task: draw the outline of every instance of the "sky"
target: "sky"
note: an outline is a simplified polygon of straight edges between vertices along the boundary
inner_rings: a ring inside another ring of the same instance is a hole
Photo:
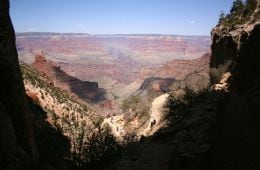
[[[226,13],[230,10],[233,0],[10,0],[11,9],[10,9],[12,21],[15,28],[16,32],[50,32],[73,33],[107,34],[160,34],[195,35],[209,35],[212,28],[217,24],[220,13],[222,11]]]

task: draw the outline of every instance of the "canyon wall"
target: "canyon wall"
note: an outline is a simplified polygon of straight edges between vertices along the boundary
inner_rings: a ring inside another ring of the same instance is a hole
[[[0,169],[21,169],[26,167],[29,168],[35,164],[38,159],[33,130],[32,119],[31,115],[29,111],[19,65],[15,42],[15,35],[14,31],[9,14],[9,0],[1,0],[0,3],[0,75],[1,79],[0,90],[0,161]]]
[[[260,101],[259,93],[260,89],[260,27],[260,16],[259,2],[257,6],[255,11],[247,22],[243,24],[232,27],[223,24],[219,25],[212,30],[212,55],[210,63],[211,71],[210,69],[211,79],[211,83],[216,83],[223,79],[225,75],[229,74],[230,76],[227,80],[227,87],[229,91],[237,93],[244,96],[252,107],[253,109],[259,108],[257,105]]]

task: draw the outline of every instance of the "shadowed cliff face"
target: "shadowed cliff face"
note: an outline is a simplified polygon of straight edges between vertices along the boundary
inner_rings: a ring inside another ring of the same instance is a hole
[[[225,31],[225,27],[220,26],[213,29],[212,34],[212,57],[210,62],[211,72],[211,79],[212,83],[217,83],[225,73],[229,72],[231,76],[228,80],[228,90],[231,92],[237,93],[244,96],[249,104],[254,110],[260,107],[255,103],[259,103],[260,99],[259,88],[260,90],[260,57],[260,24],[259,20],[254,23],[241,25],[241,26],[228,32]]]
[[[213,141],[213,145],[210,156],[209,168],[206,169],[219,170],[219,169],[223,170],[238,169],[245,170],[249,169],[254,170],[258,170],[260,166],[259,161],[260,163],[259,153],[260,149],[259,145],[260,141],[260,108],[259,104],[260,100],[260,20],[260,2],[256,1],[257,5],[255,10],[246,22],[240,25],[232,26],[232,21],[220,24],[212,30],[212,55],[210,63],[211,71],[211,79],[212,83],[217,83],[215,87],[219,88],[224,87],[224,98],[221,102],[216,117],[216,132]]]
[[[226,72],[231,72],[232,76],[230,87],[231,90],[241,93],[246,93],[251,87],[256,85],[259,80],[260,70],[259,71],[260,65],[259,55],[260,53],[260,23],[257,23],[253,25],[245,25],[240,29],[232,30],[232,32],[227,33],[223,33],[223,30],[220,28],[215,28],[212,33],[212,56],[210,64],[212,68],[218,68],[220,75]]]
[[[37,161],[37,154],[35,142],[33,133],[32,118],[28,108],[27,102],[26,100],[24,87],[19,66],[18,57],[16,48],[15,43],[15,35],[9,14],[9,0],[1,0],[0,3],[0,75],[1,79],[0,90],[0,149],[0,169],[20,169],[24,167],[29,167]]]

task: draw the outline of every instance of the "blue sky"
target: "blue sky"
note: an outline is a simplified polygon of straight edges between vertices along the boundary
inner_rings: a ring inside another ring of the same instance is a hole
[[[232,4],[233,0],[10,0],[11,4],[11,16],[16,32],[76,32],[96,34],[130,34],[134,33],[155,34],[169,34],[192,35],[209,35],[212,27],[217,23],[219,15],[221,11],[228,12]]]

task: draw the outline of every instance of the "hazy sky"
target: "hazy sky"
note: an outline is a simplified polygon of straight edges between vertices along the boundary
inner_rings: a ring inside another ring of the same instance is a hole
[[[194,35],[209,35],[211,28],[217,23],[220,11],[228,12],[234,0],[10,0],[11,4],[11,15],[16,32],[79,32],[97,34],[125,34],[137,33],[154,34],[171,34]]]

